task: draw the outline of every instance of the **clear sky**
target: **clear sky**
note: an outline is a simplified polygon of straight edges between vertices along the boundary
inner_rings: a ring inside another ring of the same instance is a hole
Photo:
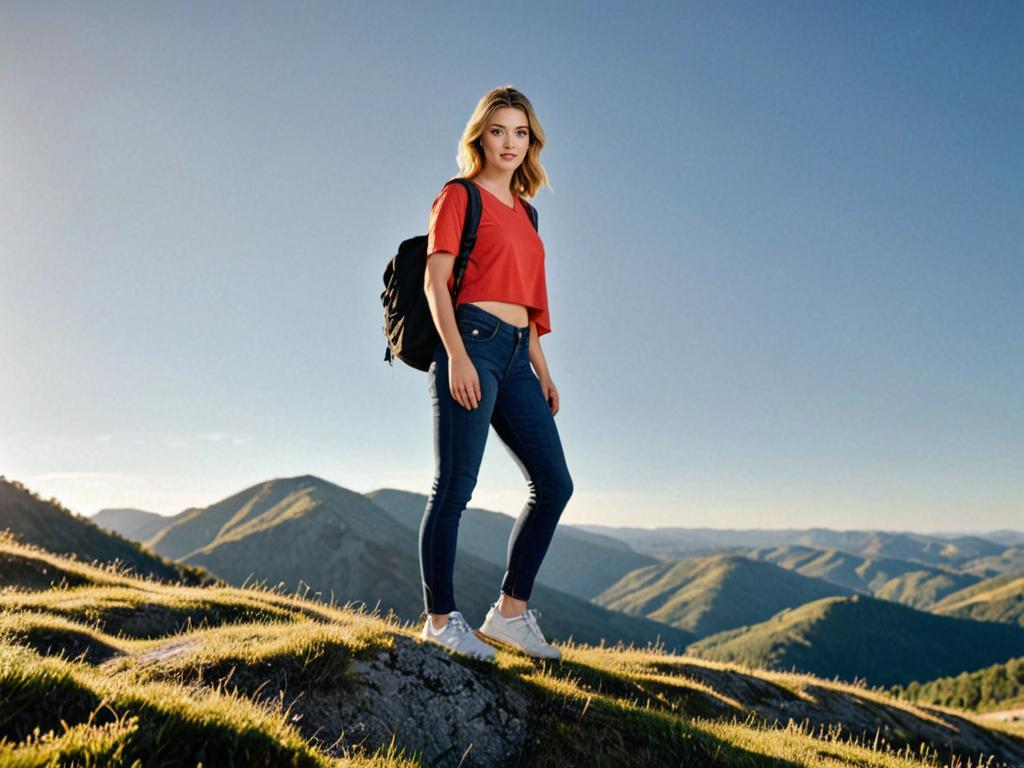
[[[1024,491],[1024,2],[796,2],[88,3],[4,2],[0,19],[0,472],[85,515],[112,505],[169,513],[209,504],[267,478],[312,473],[359,492],[390,486],[428,494],[434,467],[430,402],[424,373],[383,361],[382,273],[401,239],[426,232],[430,203],[455,167],[456,142],[478,98],[491,87],[512,83],[532,100],[549,140],[541,158],[553,185],[535,197],[545,247],[552,331],[541,341],[563,404],[556,418],[576,488],[562,522],[647,526],[803,526],[935,530],[1022,527]],[[526,480],[492,431],[473,504],[517,515],[527,497]]]

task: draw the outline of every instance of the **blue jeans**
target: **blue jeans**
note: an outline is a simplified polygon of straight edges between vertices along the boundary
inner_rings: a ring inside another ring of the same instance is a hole
[[[530,497],[514,524],[507,549],[507,567],[500,588],[503,593],[522,600],[529,599],[536,576],[573,488],[554,418],[529,360],[529,326],[517,327],[471,303],[458,305],[455,314],[460,336],[479,377],[481,396],[476,409],[462,407],[452,396],[449,387],[449,358],[443,343],[438,344],[427,374],[434,415],[435,478],[420,526],[420,564],[426,612],[443,615],[456,609],[453,580],[459,522],[475,487],[490,425],[512,455],[529,483]]]

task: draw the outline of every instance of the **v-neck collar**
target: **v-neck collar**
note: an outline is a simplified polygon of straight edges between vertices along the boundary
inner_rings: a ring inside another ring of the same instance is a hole
[[[513,203],[512,207],[505,203],[499,198],[480,184],[471,179],[472,183],[499,202],[503,207],[513,213],[518,207],[518,196],[514,195]]]

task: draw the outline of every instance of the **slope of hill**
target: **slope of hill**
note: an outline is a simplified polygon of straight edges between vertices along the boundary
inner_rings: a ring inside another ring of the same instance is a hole
[[[1004,574],[1024,574],[1024,546],[1015,545],[994,556],[979,558],[964,565],[963,570],[984,579]]]
[[[818,578],[843,586],[849,589],[920,608],[928,607],[946,594],[961,589],[978,581],[978,577],[949,570],[925,566],[921,563],[889,558],[868,558],[834,549],[824,550],[796,545],[774,548],[758,548],[746,551],[747,556],[766,561],[811,577]]]
[[[1019,656],[1024,648],[1024,629],[1014,626],[939,616],[875,598],[856,595],[849,598],[826,598],[783,612],[760,624],[726,631],[699,641],[687,649],[687,653],[703,658],[742,663],[776,669],[795,669],[819,675],[849,680],[863,678],[873,685],[891,685],[931,679],[974,669]]]
[[[1024,707],[1024,656],[981,669],[919,683],[915,681],[905,686],[894,686],[890,692],[896,697],[922,704],[939,705],[983,712],[992,712]]]
[[[289,498],[296,490],[325,482],[311,475],[302,475],[297,477],[277,479],[252,486],[206,508],[193,508],[178,515],[173,523],[144,543],[164,556],[178,560],[219,540],[235,536],[243,529],[263,528],[298,511],[290,507]]]
[[[932,569],[924,569],[907,572],[889,580],[874,590],[874,595],[879,598],[899,603],[920,609],[928,609],[933,606],[947,595],[977,583],[978,577],[968,574]]]
[[[619,540],[579,530],[569,525],[561,524],[557,527],[537,580],[589,601],[631,570],[656,563],[655,558],[637,553]],[[506,567],[508,542],[515,519],[508,515],[470,507],[464,511],[459,528],[458,549],[472,554],[502,568]],[[418,532],[427,499],[425,495],[391,489],[380,489],[364,495],[407,527]]]
[[[791,674],[756,673],[664,653],[660,647],[562,645],[562,662],[542,661],[501,649],[494,665],[459,655],[417,637],[417,628],[383,616],[255,586],[202,588],[157,584],[68,561],[55,565],[82,577],[76,589],[0,592],[0,764],[280,765],[343,768],[409,768],[420,765],[560,768],[564,766],[791,768],[827,765],[866,768],[922,768],[993,755],[989,768],[1024,764],[1024,739],[983,727],[967,714],[901,703],[881,692]],[[21,559],[54,558],[33,548],[8,542],[0,545]]]
[[[209,580],[210,576],[199,569],[176,564],[115,533],[102,529],[85,517],[74,514],[55,499],[45,501],[17,481],[8,480],[0,474],[0,531],[7,529],[24,542],[43,547],[53,552],[72,556],[87,562],[94,560],[105,563],[119,562],[135,569],[139,574],[161,579],[196,584]]]
[[[419,533],[395,520],[365,496],[310,475],[268,481],[251,487],[192,516],[182,518],[178,534],[170,527],[161,534],[163,542],[197,541],[200,533],[212,532],[213,539],[183,557],[181,562],[202,567],[235,585],[244,585],[249,578],[283,584],[288,590],[305,588],[330,600],[361,601],[409,620],[417,620],[424,612],[419,559]],[[586,642],[654,642],[660,638],[669,649],[680,651],[695,638],[691,633],[642,618],[615,613],[538,581],[529,602],[544,613],[544,629],[554,637],[570,637]],[[482,619],[491,603],[498,599],[504,569],[463,551],[456,561],[455,588],[457,607],[468,617]]]
[[[872,592],[872,584],[879,576],[879,569],[868,569],[868,562],[865,558],[835,549],[824,550],[802,545],[788,545],[769,548],[765,547],[748,550],[745,555],[754,559],[766,561],[809,577],[821,579],[857,592]],[[920,566],[899,561],[889,561],[892,565],[884,564],[881,571],[885,578]]]
[[[153,537],[162,529],[174,523],[181,514],[174,516],[167,516],[132,508],[106,508],[100,510],[90,518],[96,525],[117,533],[132,541],[144,542]]]
[[[981,621],[988,621],[1024,625],[1024,576],[1017,574],[1005,574],[981,582],[947,596],[930,609],[935,613],[946,616],[953,616]]]
[[[929,543],[924,550],[926,554],[934,552],[938,561],[964,563],[982,558],[998,556],[1007,548],[1003,545],[982,537],[965,535],[947,539],[944,545],[940,542]]]
[[[642,616],[693,632],[699,637],[764,620],[781,610],[824,597],[851,594],[845,588],[738,555],[714,555],[705,557],[695,557],[644,567],[630,573],[593,599],[596,604],[631,615]]]

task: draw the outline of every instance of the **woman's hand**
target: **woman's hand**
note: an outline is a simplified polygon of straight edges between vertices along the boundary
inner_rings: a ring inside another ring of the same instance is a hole
[[[482,397],[477,371],[468,354],[449,357],[449,386],[452,397],[466,409],[476,409]]]
[[[553,415],[557,414],[559,407],[559,397],[558,392],[550,377],[546,375],[539,378],[541,389]]]

